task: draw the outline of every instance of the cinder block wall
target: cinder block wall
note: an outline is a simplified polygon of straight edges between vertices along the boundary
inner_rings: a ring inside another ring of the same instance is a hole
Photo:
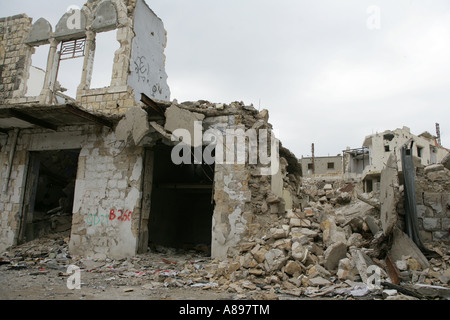
[[[86,145],[82,149],[80,154],[74,200],[72,232],[70,243],[70,252],[75,255],[81,255],[101,259],[108,257],[115,258],[135,255],[137,251],[141,202],[141,180],[143,168],[144,149],[140,147],[125,147],[116,140],[113,132],[105,135],[97,136],[91,135]]]
[[[93,126],[74,126],[61,128],[56,132],[39,129],[22,130],[19,135],[7,192],[2,194],[0,200],[0,252],[11,246],[17,244],[26,182],[28,155],[30,151],[43,151],[69,149],[80,149],[76,186],[75,190],[70,248],[72,254],[77,254],[99,258],[131,256],[136,254],[141,203],[141,178],[143,167],[143,157],[144,151],[143,147],[127,146],[117,141],[112,131]],[[2,185],[6,180],[6,169],[12,142],[12,137],[2,149],[1,177]]]

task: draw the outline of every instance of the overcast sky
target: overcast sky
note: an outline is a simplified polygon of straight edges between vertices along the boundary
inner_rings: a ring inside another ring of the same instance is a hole
[[[269,109],[270,120],[284,145],[299,157],[311,155],[311,144],[315,143],[316,156],[336,155],[347,147],[361,147],[364,137],[373,133],[409,126],[416,135],[426,131],[436,135],[435,124],[440,122],[442,142],[445,147],[450,148],[450,0],[246,0],[146,0],[148,4],[163,21],[168,34],[166,69],[173,99],[180,101],[202,100],[227,103],[240,100],[259,109]],[[0,0],[0,16],[8,16],[24,12],[35,20],[43,16],[54,26],[70,5],[82,6],[85,0],[46,0],[42,1],[20,0]]]

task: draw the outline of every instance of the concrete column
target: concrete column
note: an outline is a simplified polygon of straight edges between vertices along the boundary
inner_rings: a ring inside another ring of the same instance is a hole
[[[90,87],[94,62],[95,53],[96,45],[95,41],[96,33],[93,31],[86,31],[86,42],[84,62],[83,67],[81,81],[77,91],[77,99],[81,99],[80,94],[80,90],[88,90]]]
[[[46,73],[45,76],[44,85],[39,98],[40,102],[44,104],[47,103],[51,103],[52,93],[54,89],[54,85],[56,81],[56,77],[58,65],[58,59],[56,59],[57,55],[57,49],[59,42],[53,38],[49,40],[50,44],[50,48],[47,63]]]

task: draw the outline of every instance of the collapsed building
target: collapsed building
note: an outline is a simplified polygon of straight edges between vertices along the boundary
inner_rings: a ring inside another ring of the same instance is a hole
[[[0,90],[1,198],[0,251],[51,232],[65,231],[70,233],[70,253],[99,259],[125,257],[147,252],[148,247],[161,245],[178,248],[196,248],[206,251],[213,257],[228,257],[245,238],[258,231],[258,223],[264,224],[264,214],[292,209],[295,205],[299,170],[296,158],[273,137],[267,110],[259,111],[242,103],[217,104],[204,101],[180,103],[171,100],[165,69],[166,32],[162,22],[143,0],[99,0],[87,2],[82,9],[65,12],[53,31],[51,24],[43,18],[34,22],[24,14],[0,19]],[[92,88],[93,67],[97,51],[96,38],[104,32],[114,32],[120,47],[114,52],[110,84],[102,88]],[[82,59],[81,78],[74,97],[67,96],[59,80],[61,62],[66,59]],[[46,69],[38,73],[32,66],[33,53],[41,46],[49,46]],[[203,153],[218,158],[211,146],[221,146],[224,161],[206,161]],[[204,132],[216,132],[215,140],[204,140]],[[174,150],[178,150],[179,162],[174,161]]]

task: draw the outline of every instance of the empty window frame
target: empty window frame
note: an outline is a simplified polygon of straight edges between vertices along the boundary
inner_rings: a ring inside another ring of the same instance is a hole
[[[96,49],[90,87],[93,89],[97,88],[110,87],[113,73],[113,67],[114,63],[115,53],[120,47],[120,43],[116,40],[117,34],[117,30],[112,30],[112,31],[100,33],[96,34]]]

